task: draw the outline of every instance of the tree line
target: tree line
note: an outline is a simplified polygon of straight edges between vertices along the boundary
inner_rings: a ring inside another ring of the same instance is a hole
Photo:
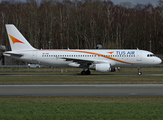
[[[8,1],[2,1],[0,4],[0,44],[5,45],[8,51],[10,48],[5,28],[5,24],[14,24],[31,44],[33,47],[40,49],[68,49],[66,48],[75,49],[95,49],[97,44],[101,44],[103,48],[110,49],[135,49],[137,48],[146,50],[150,50],[157,54],[163,54],[163,1],[160,0],[156,7],[151,4],[143,5],[141,4],[133,5],[129,2],[122,3],[117,5],[113,4],[113,2],[109,0],[74,0],[76,1],[68,0],[59,1],[55,0],[42,0],[41,2],[37,2],[37,0],[27,0],[26,2]]]

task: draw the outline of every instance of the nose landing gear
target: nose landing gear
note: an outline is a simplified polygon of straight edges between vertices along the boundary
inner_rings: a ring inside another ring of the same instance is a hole
[[[140,67],[138,67],[138,75],[142,75],[142,73],[140,69]]]

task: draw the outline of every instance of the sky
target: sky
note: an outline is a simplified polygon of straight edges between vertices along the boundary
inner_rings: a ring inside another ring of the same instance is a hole
[[[159,0],[110,0],[115,4],[119,4],[125,2],[130,2],[134,5],[138,4],[136,3],[143,4],[148,4],[149,3],[153,5],[154,6],[156,6]],[[0,0],[0,2],[3,1],[11,1],[9,0]],[[14,0],[17,1],[24,1],[24,2],[27,0]],[[42,0],[38,0],[36,1],[40,1]]]
[[[115,4],[119,4],[123,2],[130,2],[135,5],[138,3],[141,4],[148,4],[149,3],[155,6],[156,6],[159,0],[110,0]]]

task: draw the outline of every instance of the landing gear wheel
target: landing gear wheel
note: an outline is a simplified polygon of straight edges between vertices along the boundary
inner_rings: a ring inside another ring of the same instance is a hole
[[[84,69],[81,73],[81,75],[90,75],[92,73],[88,70],[84,71]]]
[[[142,75],[142,72],[138,72],[138,75]]]
[[[88,70],[84,72],[86,72],[86,75],[90,75],[91,72]]]
[[[86,73],[87,72],[83,71],[82,70],[81,75],[86,75]]]

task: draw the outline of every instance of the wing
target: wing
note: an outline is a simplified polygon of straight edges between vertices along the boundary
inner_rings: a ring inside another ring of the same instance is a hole
[[[67,61],[71,61],[79,64],[89,65],[93,63],[95,62],[92,60],[91,60],[86,59],[88,60],[84,59],[71,58],[61,58],[64,59]]]
[[[97,60],[87,59],[71,58],[61,58],[66,60],[64,61],[73,61],[68,65],[72,67],[76,67],[85,68],[83,67],[88,68],[90,65],[95,64],[102,63],[106,63],[106,61]]]

